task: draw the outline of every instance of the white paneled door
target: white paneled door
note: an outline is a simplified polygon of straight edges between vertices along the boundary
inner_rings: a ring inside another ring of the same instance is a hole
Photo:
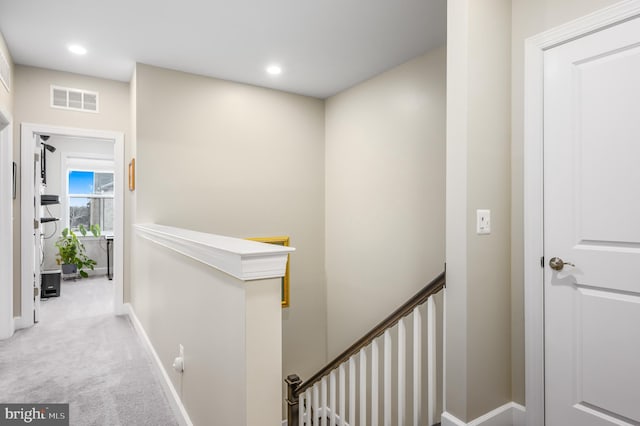
[[[546,426],[640,425],[640,19],[635,18],[547,50],[544,55],[544,156],[545,386]]]

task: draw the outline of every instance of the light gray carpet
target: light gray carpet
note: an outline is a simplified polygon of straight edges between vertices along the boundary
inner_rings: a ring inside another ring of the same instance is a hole
[[[120,317],[112,315],[113,282],[101,277],[62,283],[61,297],[42,301],[41,322],[32,328],[18,331],[12,338],[0,342],[0,403],[70,403],[70,425],[103,425],[116,426],[147,425],[160,426],[181,424],[175,416],[161,386],[161,378],[152,364],[151,358],[139,339],[128,317]]]

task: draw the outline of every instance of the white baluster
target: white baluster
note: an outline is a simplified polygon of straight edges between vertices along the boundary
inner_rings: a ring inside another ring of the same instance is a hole
[[[316,425],[318,425],[321,417],[320,409],[320,405],[319,392],[320,392],[319,385],[317,382],[313,387],[313,418],[312,423]]]
[[[379,402],[378,390],[379,388],[379,345],[377,340],[373,340],[372,344],[371,363],[371,426],[378,426]]]
[[[348,423],[352,426],[356,426],[355,420],[356,404],[356,365],[355,356],[352,356],[349,361],[349,410]]]
[[[413,426],[419,426],[422,414],[421,409],[421,394],[422,388],[421,384],[422,368],[422,339],[421,341],[422,319],[419,307],[416,307],[413,312]],[[431,426],[432,422],[428,425]]]
[[[298,425],[300,426],[304,426],[304,422],[305,402],[305,396],[304,394],[299,396],[298,406],[299,414]]]
[[[330,388],[329,397],[330,421],[330,426],[336,426],[336,375],[335,370],[330,372],[329,379],[329,390]]]
[[[427,387],[428,397],[428,403],[427,408],[428,412],[427,419],[429,425],[434,424],[435,420],[436,392],[436,356],[437,352],[436,343],[436,309],[433,295],[427,300],[427,363],[428,383]]]
[[[366,389],[367,391],[366,382],[366,378],[367,358],[366,354],[365,349],[361,349],[360,354],[360,384],[359,382],[360,390],[360,413],[359,424],[362,426],[366,426]]]
[[[326,376],[321,379],[321,404],[322,406],[320,412],[321,410],[321,423],[320,421],[321,426],[327,426],[327,414],[326,410],[327,406],[327,380]]]
[[[312,393],[310,388],[306,390],[305,394],[305,398],[307,402],[307,406],[305,412],[305,424],[307,425],[311,425],[312,421],[312,408],[313,404],[312,399]]]
[[[391,335],[389,330],[386,330],[384,334],[384,397],[384,426],[391,426],[391,358],[392,354],[391,343]]]
[[[344,363],[339,366],[339,409],[340,421],[339,426],[345,426],[345,420],[346,412],[345,405],[346,397],[345,392],[346,388],[345,383],[345,365]]]
[[[398,324],[398,373],[397,384],[398,388],[397,391],[398,405],[397,409],[398,417],[398,425],[405,425],[406,397],[406,327],[404,318],[401,318]]]

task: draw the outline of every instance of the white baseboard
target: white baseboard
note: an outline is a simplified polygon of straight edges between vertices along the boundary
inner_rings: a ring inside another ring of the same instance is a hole
[[[14,317],[14,331],[17,330],[27,328],[33,325],[33,322],[28,322],[25,318],[21,316],[22,317]]]
[[[443,412],[441,422],[442,426],[523,426],[525,421],[525,407],[519,404],[512,402],[508,403],[489,412],[475,419],[468,423],[466,423],[447,412]]]
[[[511,403],[515,405],[514,406],[512,411],[513,413],[514,426],[524,426],[526,422],[526,411],[525,407],[521,405],[516,403]]]
[[[185,426],[193,426],[188,414],[167,372],[163,366],[161,361],[143,327],[136,315],[134,309],[130,303],[123,304],[124,310],[124,314],[128,315],[136,331],[140,337],[144,345],[152,356],[153,363],[161,374],[164,380],[162,381],[163,389],[168,398],[173,402],[171,405],[174,412],[178,418],[183,420]]]

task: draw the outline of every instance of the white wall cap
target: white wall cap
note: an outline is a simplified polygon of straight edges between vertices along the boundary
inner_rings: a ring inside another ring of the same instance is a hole
[[[175,251],[244,281],[283,277],[286,271],[286,265],[289,253],[294,252],[295,248],[257,242],[253,241],[184,229],[156,224],[138,224],[133,225],[139,236]]]

